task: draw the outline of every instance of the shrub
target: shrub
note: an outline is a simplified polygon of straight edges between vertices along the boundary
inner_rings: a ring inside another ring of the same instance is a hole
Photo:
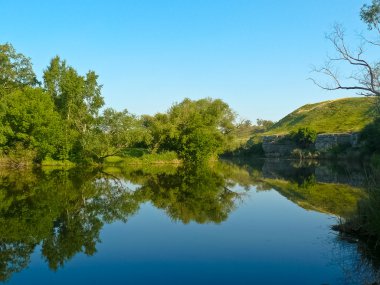
[[[301,148],[307,148],[311,146],[311,145],[315,143],[317,136],[317,132],[307,127],[303,128],[299,128],[296,133],[294,131],[290,133],[290,138]]]
[[[8,159],[8,166],[14,168],[21,168],[29,166],[33,163],[37,156],[37,151],[33,149],[30,149],[25,147],[20,143],[16,143],[14,147],[9,149],[7,153]]]

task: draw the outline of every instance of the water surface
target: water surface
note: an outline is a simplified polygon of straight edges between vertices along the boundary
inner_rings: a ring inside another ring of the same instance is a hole
[[[340,218],[344,218],[355,212],[357,202],[366,197],[366,193],[360,186],[360,172],[351,171],[349,177],[329,167],[318,165],[302,166],[284,162],[265,161],[253,166],[239,166],[223,163],[209,168],[193,169],[170,167],[153,167],[97,170],[75,169],[69,171],[51,170],[18,173],[3,171],[0,175],[1,190],[0,227],[0,278],[8,284],[369,284],[377,280],[376,265],[359,249],[357,244],[340,239],[330,228]]]

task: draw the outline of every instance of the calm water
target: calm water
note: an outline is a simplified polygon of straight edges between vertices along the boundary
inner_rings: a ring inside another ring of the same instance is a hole
[[[4,171],[0,173],[0,279],[9,284],[372,284],[378,276],[376,262],[361,250],[357,243],[340,239],[330,228],[341,217],[347,217],[355,212],[357,202],[366,197],[366,192],[359,187],[363,178],[357,170],[340,171],[327,166],[308,166],[292,165],[288,162],[268,161],[252,166],[240,166],[220,163],[211,168],[191,169],[160,167],[122,169],[110,168],[101,171],[78,169],[68,171],[50,170],[17,173]]]

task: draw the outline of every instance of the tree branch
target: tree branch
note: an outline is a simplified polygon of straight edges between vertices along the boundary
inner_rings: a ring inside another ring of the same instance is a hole
[[[328,57],[328,61],[323,68],[316,69],[318,68],[313,68],[312,72],[323,74],[332,81],[332,85],[326,84],[322,84],[313,78],[308,78],[317,86],[325,90],[356,90],[361,95],[371,95],[380,96],[379,68],[375,65],[371,65],[369,62],[362,58],[364,51],[363,45],[359,45],[356,55],[347,47],[344,34],[344,31],[341,26],[335,25],[334,30],[331,34],[326,36],[326,37],[332,44],[337,53],[337,57]],[[349,76],[345,78],[349,83],[345,83],[340,78],[337,71],[335,71],[330,67],[340,63],[347,64],[358,69],[358,73],[353,73]],[[356,82],[353,84],[350,83],[352,81]]]

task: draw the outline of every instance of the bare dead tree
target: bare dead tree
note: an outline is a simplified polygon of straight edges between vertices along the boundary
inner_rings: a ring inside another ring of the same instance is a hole
[[[335,25],[332,34],[327,35],[327,39],[331,42],[337,54],[335,57],[328,57],[328,59],[324,66],[320,68],[313,68],[313,72],[319,73],[325,75],[329,80],[329,82],[323,84],[314,78],[310,78],[316,85],[325,90],[355,90],[358,94],[368,96],[380,96],[380,67],[379,63],[371,64],[363,57],[364,51],[363,44],[359,46],[354,53],[347,45],[343,28],[339,25]],[[338,71],[337,66],[342,64],[348,66],[348,68],[352,70],[351,74],[342,78]]]
[[[352,50],[348,44],[343,27],[339,25],[335,25],[332,32],[325,37],[330,41],[335,51],[335,57],[328,56],[327,60],[324,66],[318,68],[314,67],[311,71],[318,75],[322,75],[324,79],[313,77],[309,79],[322,89],[331,91],[336,90],[355,90],[357,94],[367,96],[375,96],[376,100],[376,109],[380,115],[380,60],[372,62],[365,58],[365,51],[364,47],[369,45],[370,48],[376,48],[380,47],[380,0],[372,0],[371,5],[364,5],[361,9],[360,15],[363,22],[368,25],[368,29],[376,33],[375,40],[370,39],[362,35],[361,42],[355,50]],[[342,69],[347,72],[341,73]]]

